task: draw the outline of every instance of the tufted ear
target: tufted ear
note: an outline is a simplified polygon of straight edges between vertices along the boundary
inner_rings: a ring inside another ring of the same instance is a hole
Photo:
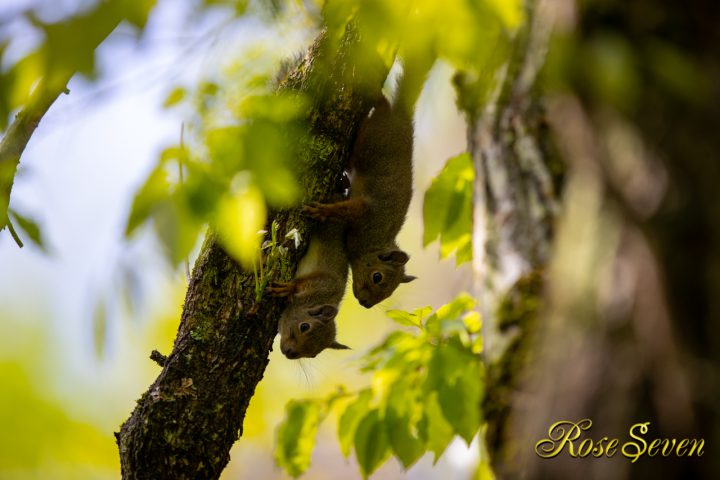
[[[339,343],[337,341],[333,341],[333,343],[327,348],[336,349],[349,349],[351,348],[347,346]]]
[[[404,252],[400,250],[392,250],[390,251],[384,252],[378,255],[378,259],[384,262],[392,265],[401,266],[407,263],[410,257]]]
[[[308,310],[308,314],[313,317],[324,322],[327,322],[334,319],[338,312],[338,310],[334,305],[325,304],[312,308]]]
[[[408,283],[416,279],[417,279],[417,277],[412,275],[403,275],[402,280],[401,278],[400,283]]]

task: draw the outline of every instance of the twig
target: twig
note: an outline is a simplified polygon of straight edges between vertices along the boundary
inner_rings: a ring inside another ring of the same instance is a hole
[[[55,82],[49,87],[44,80],[37,86],[26,106],[16,116],[0,143],[0,231],[9,225],[8,211],[10,196],[20,158],[40,121],[60,94],[67,92],[66,84],[69,79],[69,75],[64,82]]]

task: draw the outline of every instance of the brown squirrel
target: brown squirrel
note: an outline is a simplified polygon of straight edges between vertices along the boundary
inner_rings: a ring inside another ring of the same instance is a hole
[[[281,338],[281,351],[289,360],[304,357],[314,357],[326,348],[339,349],[349,349],[335,340],[336,333],[335,318],[344,293],[348,274],[348,261],[343,242],[344,229],[341,224],[319,226],[312,235],[308,249],[300,262],[294,279],[286,283],[275,283],[267,289],[273,296],[290,296],[290,302],[283,312],[279,321],[279,331]]]
[[[417,277],[405,274],[405,265],[410,257],[397,246],[395,239],[405,220],[412,194],[412,162],[413,128],[412,119],[408,109],[391,105],[383,95],[361,125],[350,160],[350,198],[332,203],[314,203],[304,206],[304,211],[312,217],[323,221],[327,219],[338,220],[347,225],[345,244],[353,275],[353,293],[362,306],[369,308],[390,296],[400,283],[408,283]]]

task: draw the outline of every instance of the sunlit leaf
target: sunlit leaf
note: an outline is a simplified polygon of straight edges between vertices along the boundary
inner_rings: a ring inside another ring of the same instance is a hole
[[[230,255],[247,269],[252,267],[253,261],[257,259],[261,242],[261,236],[256,233],[264,227],[266,218],[266,207],[262,195],[256,187],[250,185],[242,188],[236,193],[221,200],[218,206],[215,224],[221,242]]]
[[[497,16],[503,23],[507,29],[512,30],[517,29],[524,20],[524,13],[523,6],[525,2],[521,0],[484,0],[487,5],[495,12]]]
[[[338,437],[341,451],[345,457],[349,456],[353,443],[357,427],[363,417],[367,414],[372,396],[372,391],[368,388],[360,392],[355,400],[347,406],[345,410],[338,420]]]
[[[434,180],[426,192],[423,207],[424,228],[423,243],[427,245],[440,237],[441,257],[446,257],[456,250],[457,254],[456,261],[459,264],[471,258],[472,223],[472,205],[474,173],[471,159],[469,153],[464,153],[449,160],[441,172]]]
[[[373,409],[369,412],[360,422],[355,433],[354,440],[356,457],[364,477],[371,475],[387,458],[391,453],[388,442],[386,431],[378,410]]]
[[[470,333],[476,333],[480,332],[481,326],[481,320],[480,315],[477,311],[473,311],[466,314],[463,318],[463,322],[465,326]]]
[[[434,464],[438,460],[452,440],[455,434],[453,428],[447,421],[443,415],[438,400],[437,392],[431,392],[425,396],[423,419],[418,426],[421,434],[425,439],[427,443],[427,449],[434,453]]]
[[[409,468],[421,457],[425,450],[424,442],[416,435],[416,426],[421,416],[420,392],[410,384],[412,377],[405,376],[397,380],[389,391],[385,404],[384,418],[389,442],[393,451],[405,468]]]
[[[447,332],[456,329],[465,329],[465,325],[461,317],[467,312],[471,311],[475,306],[475,301],[468,293],[460,293],[455,299],[439,308],[437,311],[426,320],[426,328],[435,333]]]
[[[164,107],[167,108],[171,107],[181,102],[185,98],[187,93],[185,89],[181,87],[176,87],[168,94],[163,104]]]
[[[315,443],[315,438],[321,417],[321,405],[317,402],[306,400],[291,400],[286,406],[286,415],[284,420],[278,428],[275,455],[275,459],[278,465],[285,469],[288,473],[294,477],[301,475],[310,466],[311,456]]]
[[[421,319],[417,315],[413,314],[400,310],[390,310],[385,313],[389,318],[393,320],[397,323],[404,326],[412,326],[421,327]]]
[[[430,390],[437,392],[439,404],[444,417],[459,435],[469,444],[477,433],[480,426],[480,408],[482,396],[482,377],[477,357],[454,343],[439,344],[430,362],[427,383]]]

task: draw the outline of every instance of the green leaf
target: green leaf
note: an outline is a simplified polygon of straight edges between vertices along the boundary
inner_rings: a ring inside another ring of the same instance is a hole
[[[421,417],[422,407],[419,403],[419,390],[411,387],[412,376],[405,375],[397,380],[390,389],[385,404],[385,413],[384,418],[389,442],[394,453],[406,469],[415,463],[425,452],[425,442],[416,434],[417,430],[416,426]]]
[[[440,238],[440,249],[441,257],[445,258],[455,251],[457,264],[470,260],[472,253],[472,204],[474,173],[470,155],[466,152],[450,159],[425,193],[423,208],[424,228],[423,242],[425,246]]]
[[[403,326],[410,326],[421,327],[421,318],[414,313],[410,313],[400,310],[390,310],[386,312],[386,315],[397,323]]]
[[[372,409],[360,422],[355,433],[354,439],[356,456],[364,477],[368,477],[388,458],[390,451],[385,427],[383,422],[377,409]]]
[[[410,333],[403,331],[396,331],[388,335],[384,341],[379,345],[373,348],[365,357],[366,364],[361,371],[367,371],[378,370],[398,364],[407,364],[409,355],[420,354],[425,343],[423,339]]]
[[[159,165],[150,174],[144,184],[137,193],[134,198],[125,232],[127,238],[136,230],[138,226],[145,222],[159,203],[167,199],[170,194],[169,190],[170,186],[168,181],[166,172],[163,165]]]
[[[244,140],[245,155],[249,168],[253,173],[253,178],[270,205],[277,208],[289,207],[300,198],[300,190],[293,171],[289,168],[287,160],[293,156],[287,142],[288,135],[292,134],[291,130],[284,125],[262,120],[256,120],[249,125]]]
[[[512,30],[517,29],[525,19],[523,7],[524,2],[521,0],[485,0],[486,4],[492,9],[507,29]]]
[[[196,243],[201,227],[186,210],[183,203],[178,198],[174,197],[157,203],[153,211],[153,225],[171,263],[175,266],[188,257]]]
[[[176,87],[169,93],[165,100],[163,104],[164,107],[167,108],[171,107],[181,102],[185,98],[187,93],[185,89],[181,87]]]
[[[432,392],[425,396],[424,413],[423,419],[419,424],[419,432],[426,442],[426,448],[434,453],[434,463],[436,463],[454,437],[455,434],[452,426],[448,423],[443,414],[439,404],[437,392]]]
[[[471,311],[463,316],[463,322],[468,332],[473,333],[479,333],[481,329],[482,324],[481,319],[479,312],[475,311]]]
[[[439,403],[444,417],[457,433],[469,444],[479,429],[481,420],[480,411],[484,381],[481,372],[478,358],[456,342],[439,344],[429,364],[427,384],[430,390],[437,392]]]
[[[422,321],[426,317],[432,312],[432,307],[430,306],[425,306],[414,310],[413,313],[416,316]]]
[[[45,252],[47,251],[41,230],[37,223],[32,218],[24,216],[12,209],[8,209],[8,213],[18,227],[23,230],[35,245]]]
[[[266,214],[265,202],[262,195],[256,187],[251,185],[240,189],[236,194],[223,198],[219,204],[215,224],[220,240],[229,254],[243,266],[248,269],[252,267],[259,254],[262,236],[257,233],[265,226]]]
[[[321,406],[318,402],[306,400],[291,400],[286,406],[286,415],[284,420],[278,428],[275,455],[275,459],[278,465],[286,470],[289,475],[297,477],[307,470],[310,464],[312,451],[315,444],[315,439],[322,413]]]
[[[369,389],[365,389],[360,392],[355,400],[347,406],[344,412],[340,417],[338,423],[338,435],[341,451],[345,457],[349,456],[357,428],[362,418],[367,414],[372,396],[372,391]]]
[[[445,334],[451,334],[454,332],[465,330],[465,325],[461,317],[475,307],[475,301],[469,294],[462,292],[454,300],[439,308],[436,312],[429,316],[425,324],[427,330],[436,335]]]

